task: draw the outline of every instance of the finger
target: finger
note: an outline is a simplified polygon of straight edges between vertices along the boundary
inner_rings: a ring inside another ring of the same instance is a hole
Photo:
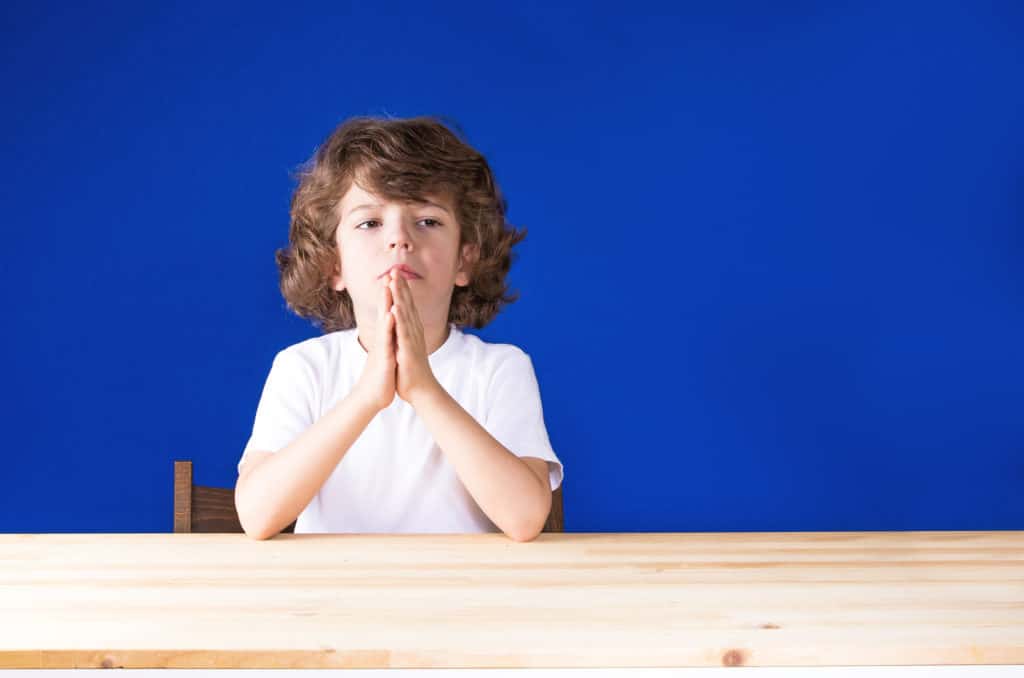
[[[392,321],[386,316],[381,320],[377,346],[382,358],[386,359],[389,358],[392,351],[392,342],[389,337],[391,331]]]
[[[411,288],[408,281],[405,277],[398,276],[395,281],[399,292],[402,296],[404,298],[408,297],[410,292]]]
[[[387,303],[387,290],[386,286],[378,293],[378,307],[376,319],[376,333],[374,340],[377,347],[382,346],[383,342],[385,318]]]
[[[408,340],[408,319],[405,307],[400,305],[396,305],[394,311],[395,309],[396,330],[395,328],[396,340],[400,345],[404,345]]]
[[[394,299],[399,303],[404,302],[404,297],[401,290],[400,286],[399,279],[392,279],[389,286]]]
[[[394,306],[392,308],[392,313],[396,323],[396,333],[401,332],[404,327],[403,318],[404,308],[398,299],[396,298]]]
[[[385,355],[389,360],[393,358],[397,352],[397,348],[395,340],[395,321],[393,315],[388,312],[385,322],[385,344],[386,346]]]
[[[400,296],[403,308],[407,315],[407,321],[411,332],[415,330],[415,326],[420,319],[416,308],[411,289],[407,281],[403,281],[405,287],[400,291]]]
[[[408,281],[396,274],[392,279],[390,285],[396,309],[396,342],[404,345],[422,345],[422,327],[415,309],[410,287]]]
[[[392,292],[397,312],[396,318],[400,320],[407,333],[412,320],[409,311],[409,299],[396,281],[395,288]]]
[[[406,286],[403,291],[402,300],[402,310],[405,315],[405,319],[408,333],[410,337],[417,336],[422,333],[422,321],[417,310],[412,296],[411,289],[406,282]]]
[[[383,290],[380,320],[380,330],[379,339],[386,355],[389,355],[393,350],[394,320],[390,310],[393,307],[391,294],[387,285],[385,285]]]
[[[401,292],[402,298],[408,308],[413,310],[415,307],[411,287],[408,281],[404,277],[401,280]]]
[[[379,294],[379,299],[378,318],[382,323],[388,311],[389,302],[388,298],[389,292],[388,286],[385,283]]]
[[[398,289],[396,298],[399,311],[399,317],[401,321],[403,330],[407,339],[411,339],[415,330],[415,326],[417,318],[410,294],[407,287]]]

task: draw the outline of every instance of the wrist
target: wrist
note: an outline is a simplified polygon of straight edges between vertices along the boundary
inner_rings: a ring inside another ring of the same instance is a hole
[[[427,384],[419,388],[410,394],[409,403],[415,410],[432,400],[434,400],[440,396],[448,394],[435,378]]]
[[[369,390],[358,381],[349,394],[349,398],[360,408],[374,415],[380,411],[385,407],[370,395]]]

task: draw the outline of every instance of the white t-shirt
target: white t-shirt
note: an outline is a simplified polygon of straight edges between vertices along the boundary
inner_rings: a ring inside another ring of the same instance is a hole
[[[391,405],[378,413],[352,445],[308,506],[298,516],[295,533],[471,533],[500,531],[473,500],[414,408],[396,395]],[[546,459],[552,491],[562,484],[563,466],[551,447],[544,423],[538,385],[530,357],[514,344],[488,343],[451,325],[446,342],[427,357],[432,371],[443,388],[502,445],[518,456]],[[333,332],[289,346],[275,356],[258,405],[252,433],[238,466],[250,450],[276,452],[286,446],[351,391],[361,374],[368,355],[357,339],[357,328]]]

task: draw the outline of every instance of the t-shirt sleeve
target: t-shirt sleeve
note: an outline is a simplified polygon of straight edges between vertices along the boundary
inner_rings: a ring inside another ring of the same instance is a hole
[[[247,454],[253,450],[276,452],[288,445],[315,421],[316,391],[316,375],[311,365],[301,355],[284,349],[275,356],[258,404],[251,434],[238,465],[239,472]]]
[[[517,350],[499,363],[488,390],[488,404],[484,427],[494,438],[514,454],[520,457],[535,457],[547,460],[551,489],[555,490],[561,485],[563,477],[563,465],[552,449],[544,422],[539,388],[532,362],[527,353]]]

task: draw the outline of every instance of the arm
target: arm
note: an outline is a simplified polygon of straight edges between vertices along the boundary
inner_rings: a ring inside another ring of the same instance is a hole
[[[412,404],[459,477],[482,510],[501,530],[516,541],[530,541],[541,532],[550,512],[552,497],[545,461],[535,460],[544,467],[542,476],[525,461],[508,450],[484,429],[442,386],[428,390]]]
[[[236,484],[235,501],[239,519],[246,534],[256,539],[266,539],[277,534],[294,520],[311,501],[354,442],[378,412],[359,391],[353,390],[333,408],[284,448],[262,459],[241,474]]]

